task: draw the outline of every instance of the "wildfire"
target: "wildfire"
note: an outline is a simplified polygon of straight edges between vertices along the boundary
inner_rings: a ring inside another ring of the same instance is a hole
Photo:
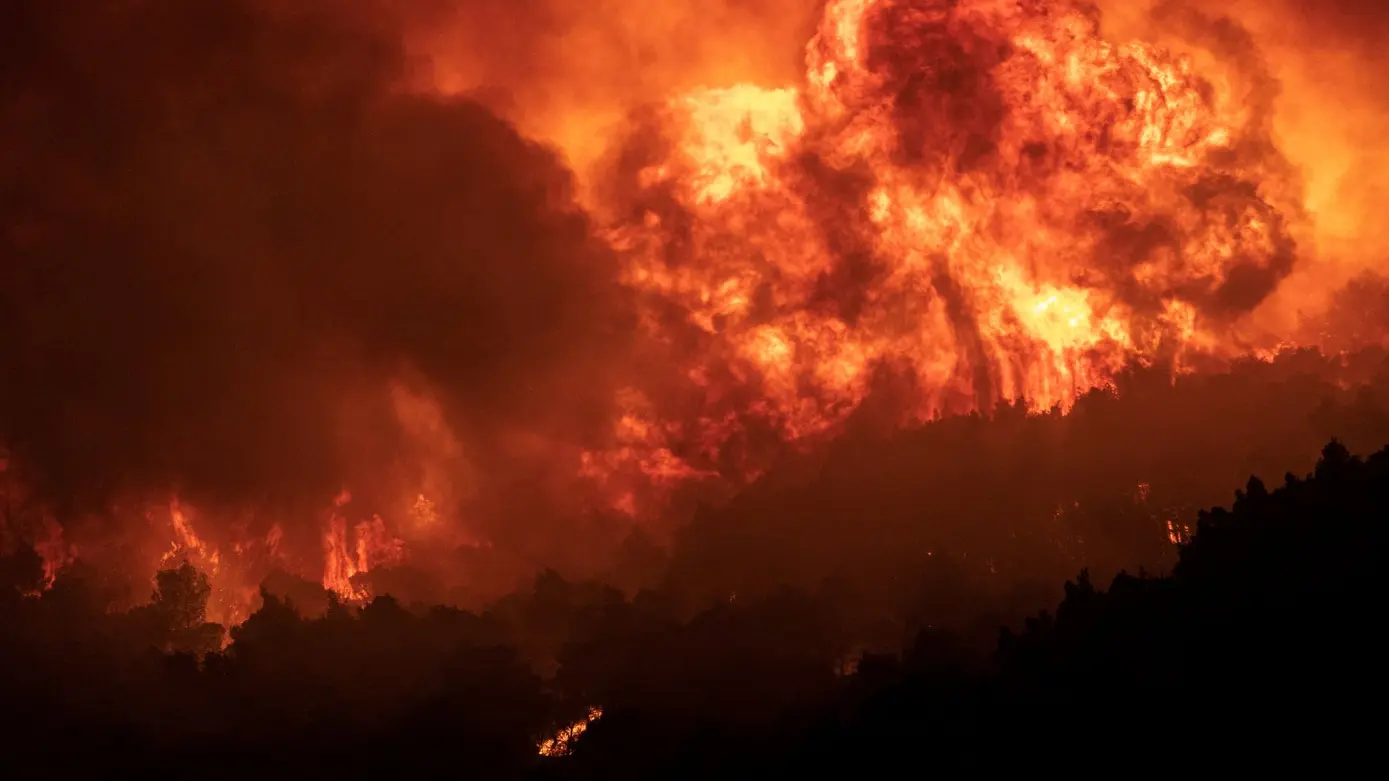
[[[238,624],[254,612],[257,598],[256,573],[262,574],[269,562],[277,560],[283,532],[278,524],[273,524],[262,539],[247,534],[235,524],[230,525],[235,538],[226,548],[226,553],[216,544],[200,536],[195,526],[199,512],[177,496],[172,496],[166,504],[148,509],[145,514],[147,521],[157,529],[166,520],[170,538],[168,549],[160,555],[157,568],[169,568],[187,562],[206,575],[212,588],[208,606],[208,619],[228,627]]]
[[[211,576],[219,574],[221,561],[220,553],[215,549],[209,548],[195,532],[178,498],[174,497],[169,501],[168,512],[174,536],[170,549],[162,558],[161,563],[165,565],[174,563],[180,558],[189,559]]]
[[[43,533],[34,546],[35,550],[43,560],[43,589],[51,587],[59,572],[74,561],[77,552],[76,547],[65,542],[62,527],[51,516],[45,516],[42,526]]]
[[[541,756],[550,757],[565,756],[572,752],[574,743],[588,729],[589,725],[601,718],[603,714],[602,708],[598,707],[589,708],[587,715],[562,728],[552,737],[546,739],[539,744],[538,752]]]
[[[368,590],[353,583],[352,578],[379,566],[387,566],[401,562],[404,555],[404,542],[388,533],[384,520],[378,515],[358,523],[352,529],[353,533],[349,539],[347,519],[343,509],[352,501],[351,492],[344,490],[337,495],[323,536],[324,550],[324,564],[323,587],[347,601],[363,601],[372,596]],[[433,512],[432,507],[424,497],[417,497],[415,512]]]
[[[155,557],[148,571],[176,567],[186,562],[206,575],[212,588],[208,608],[208,619],[229,626],[239,624],[256,609],[257,585],[273,566],[287,564],[280,548],[285,535],[279,522],[271,524],[263,536],[249,535],[243,523],[226,524],[203,514],[176,495],[165,502],[144,508],[143,518],[158,535],[160,529],[168,542]],[[323,526],[324,560],[323,587],[345,601],[360,602],[373,596],[367,588],[353,583],[352,578],[378,567],[387,567],[404,561],[405,542],[389,532],[387,524],[379,515],[349,525],[345,509],[352,497],[346,489],[335,498],[332,510]],[[53,517],[45,515],[32,545],[43,562],[43,590],[49,588],[62,570],[74,561],[79,550],[65,539],[63,528]],[[409,517],[415,524],[433,525],[440,519],[432,501],[420,494],[410,507]],[[212,524],[229,529],[234,539],[220,546],[198,532],[199,524],[211,529]]]
[[[808,50],[804,85],[769,89],[751,85],[697,91],[669,100],[648,130],[665,142],[626,182],[630,218],[613,226],[608,236],[627,262],[623,281],[640,295],[646,336],[669,347],[701,396],[693,411],[647,415],[642,455],[630,435],[614,453],[588,455],[584,467],[593,475],[636,470],[659,480],[716,470],[748,428],[770,429],[785,441],[802,441],[832,432],[864,400],[876,372],[887,368],[912,379],[919,395],[904,423],[1020,399],[1035,408],[1068,407],[1080,393],[1108,384],[1126,365],[1164,363],[1179,372],[1187,355],[1247,352],[1214,336],[1257,304],[1290,269],[1294,250],[1287,223],[1297,215],[1283,161],[1266,141],[1262,119],[1231,87],[1239,73],[1202,77],[1187,59],[1152,44],[1107,42],[1086,6],[1065,0],[1000,3],[989,0],[831,0]],[[671,447],[673,432],[693,445]]]
[[[1176,545],[1182,545],[1190,541],[1192,536],[1190,526],[1169,519],[1166,523],[1168,539],[1171,544]]]
[[[1106,40],[1091,4],[1076,0],[826,0],[798,81],[780,84],[725,83],[675,94],[634,114],[632,131],[587,199],[598,231],[619,259],[619,280],[636,302],[640,347],[654,368],[615,398],[605,440],[564,461],[612,510],[643,519],[662,511],[677,488],[694,484],[741,485],[761,475],[781,449],[833,437],[886,376],[910,388],[896,413],[901,426],[1021,400],[1033,409],[1062,408],[1136,364],[1185,371],[1195,358],[1260,357],[1292,343],[1281,333],[1256,344],[1230,335],[1290,272],[1305,215],[1299,183],[1271,138],[1267,106],[1251,95],[1249,63],[1188,57],[1151,42]],[[344,489],[306,539],[324,588],[351,602],[371,598],[361,574],[405,561],[406,541],[457,542],[453,529],[486,475],[429,384],[389,380],[391,401],[409,452],[393,489],[403,501],[365,509]],[[233,622],[246,615],[265,561],[281,562],[282,531],[231,533],[177,497],[156,503],[145,516],[158,536],[139,566],[192,562],[213,582],[213,618]],[[48,584],[77,552],[55,520],[26,519],[24,539],[36,542]],[[596,711],[541,747],[568,742],[602,713]],[[0,474],[18,485],[8,452],[0,448]],[[1179,542],[1190,531],[1168,521],[1168,539]]]

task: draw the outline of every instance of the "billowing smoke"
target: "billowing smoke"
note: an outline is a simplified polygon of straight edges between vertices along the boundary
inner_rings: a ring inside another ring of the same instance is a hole
[[[451,454],[457,476],[507,468],[501,462],[532,439],[567,458],[606,418],[628,318],[610,256],[573,200],[571,176],[548,150],[475,103],[402,90],[409,68],[398,21],[370,4],[298,3],[291,7],[251,0],[60,3],[22,0],[3,9],[0,212],[0,438],[46,498],[90,510],[137,491],[177,492],[194,503],[325,508],[345,484],[361,495],[408,466],[418,442],[409,427],[410,410],[435,406],[458,443]]]
[[[818,22],[821,0],[558,0],[435,0],[408,4],[405,34],[409,51],[422,59],[412,83],[441,92],[476,92],[530,134],[555,141],[582,173],[605,154],[613,133],[621,131],[630,110],[694,88],[747,82],[777,84],[797,79],[803,70],[804,46]]]
[[[1385,159],[1371,148],[1389,122],[1371,53],[1388,16],[1372,4],[1150,2],[862,0],[296,2],[261,0],[13,0],[0,9],[0,451],[8,492],[98,539],[158,526],[141,565],[195,552],[229,584],[256,579],[227,571],[231,550],[250,550],[347,594],[352,576],[401,559],[469,577],[496,564],[449,557],[461,542],[517,559],[516,572],[548,562],[592,560],[630,520],[661,516],[681,491],[733,490],[762,475],[791,444],[820,443],[872,409],[890,428],[1023,400],[1034,407],[1064,406],[1136,366],[1191,369],[1308,340],[1301,318],[1357,273],[1382,267],[1389,234],[1372,216]]]
[[[1389,230],[1379,216],[1389,162],[1382,140],[1389,134],[1389,68],[1379,51],[1389,26],[1389,9],[1371,0],[1336,0],[1324,3],[1301,0],[1241,0],[1224,4],[1200,0],[1152,0],[1145,2],[1101,0],[1105,29],[1113,39],[1150,38],[1203,58],[1202,46],[1213,43],[1211,36],[1191,36],[1192,28],[1175,23],[1201,15],[1209,24],[1250,40],[1246,50],[1263,66],[1277,90],[1269,123],[1272,138],[1303,182],[1302,205],[1308,219],[1296,229],[1300,259],[1292,276],[1259,313],[1257,321],[1272,328],[1287,328],[1318,307],[1339,288],[1360,273],[1382,271],[1389,256]]]
[[[904,424],[1023,400],[1035,407],[1065,406],[1088,389],[1107,384],[1124,366],[1163,364],[1177,370],[1199,357],[1244,355],[1258,344],[1230,331],[1267,300],[1296,266],[1301,192],[1299,178],[1275,145],[1270,124],[1277,87],[1247,33],[1231,22],[1186,9],[1166,9],[1163,23],[1208,56],[1202,62],[1150,43],[1108,41],[1092,6],[1062,0],[1001,4],[978,0],[833,0],[809,46],[801,80],[777,89],[746,85],[684,93],[641,115],[640,128],[617,155],[603,194],[618,216],[614,242],[627,260],[623,281],[641,294],[642,326],[653,342],[667,345],[697,391],[672,426],[656,427],[648,442],[696,441],[676,454],[693,471],[757,471],[759,456],[747,433],[764,427],[792,441],[832,435],[872,392],[883,371],[904,375],[917,390],[900,415]]]

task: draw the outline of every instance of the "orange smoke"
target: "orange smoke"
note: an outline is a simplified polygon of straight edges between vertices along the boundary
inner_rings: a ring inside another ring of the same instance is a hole
[[[1302,220],[1299,183],[1269,138],[1268,107],[1256,93],[1259,76],[1237,63],[1205,63],[1154,44],[1105,40],[1095,15],[1071,2],[831,0],[807,52],[804,82],[798,87],[739,86],[692,91],[666,101],[632,142],[605,205],[620,218],[608,235],[627,262],[623,281],[641,296],[643,330],[651,343],[665,345],[701,398],[674,419],[647,425],[652,452],[670,453],[672,436],[682,439],[678,464],[631,458],[633,468],[660,475],[713,468],[750,425],[792,442],[832,432],[862,403],[879,371],[908,376],[917,394],[902,423],[1023,400],[1034,408],[1063,407],[1129,366],[1163,364],[1179,371],[1194,357],[1232,357],[1276,342],[1238,339],[1234,326],[1269,296],[1292,270],[1297,249],[1292,228]]]
[[[698,0],[694,2],[650,2],[646,0],[478,0],[470,3],[442,3],[446,10],[413,18],[406,34],[408,47],[424,62],[419,81],[425,89],[474,94],[504,93],[495,104],[526,133],[559,144],[576,170],[585,172],[608,151],[607,136],[622,125],[630,108],[704,85],[751,81],[777,83],[797,76],[799,51],[814,23],[816,0]]]
[[[1174,3],[1107,3],[1105,18],[1081,0],[779,0],[440,3],[403,22],[405,48],[428,67],[402,69],[413,114],[369,131],[389,153],[361,164],[381,181],[347,179],[322,191],[374,197],[342,202],[341,240],[327,242],[323,262],[292,271],[315,295],[264,295],[294,316],[306,298],[352,313],[344,342],[375,345],[361,404],[350,404],[345,383],[314,380],[336,361],[320,357],[320,332],[304,333],[285,357],[291,383],[246,382],[248,419],[271,429],[318,409],[325,432],[224,492],[252,495],[269,476],[299,486],[294,460],[352,451],[323,461],[309,499],[350,484],[310,531],[307,561],[281,554],[295,527],[262,516],[258,532],[219,533],[186,502],[161,503],[146,519],[161,537],[157,566],[187,560],[210,574],[216,619],[236,622],[253,598],[254,574],[283,564],[349,601],[369,597],[363,574],[408,561],[411,551],[467,544],[530,509],[530,492],[574,496],[572,477],[594,492],[601,509],[648,520],[669,509],[678,491],[737,487],[765,473],[781,450],[834,437],[884,382],[907,387],[891,423],[902,426],[1019,401],[1033,409],[1063,407],[1136,365],[1180,372],[1293,344],[1299,317],[1353,272],[1378,266],[1389,237],[1376,215],[1387,110],[1354,101],[1372,87],[1361,51],[1310,55],[1288,17],[1294,1],[1235,3],[1241,25]],[[486,111],[438,96],[474,95],[531,135],[559,146],[578,175],[584,213],[570,202],[568,173]],[[288,179],[332,182],[363,158],[356,140],[335,154],[315,133],[271,149],[325,149],[325,165]],[[169,370],[169,377],[210,376],[181,396],[198,402],[262,371],[254,350],[227,350],[247,367],[222,373]],[[614,322],[636,321],[636,348],[602,352],[587,299],[611,295]],[[507,181],[512,168],[477,165],[511,155],[527,163],[516,191],[481,189],[455,199],[457,181]],[[315,227],[277,254],[244,250],[276,270],[322,243]],[[56,525],[39,539],[49,580],[74,554]],[[479,207],[513,198],[526,217],[491,243],[473,238],[507,218]],[[396,152],[443,146],[468,128],[491,142],[459,145],[463,157],[395,157]],[[330,399],[362,412],[361,436],[342,437]],[[401,257],[423,269],[397,286],[375,273]],[[404,217],[359,234],[350,230],[394,206],[405,193]],[[227,225],[260,225],[263,198],[248,190],[253,209]],[[246,426],[228,422],[216,442],[239,444]],[[540,323],[539,335],[518,350],[508,337]],[[542,450],[546,491],[525,470]],[[371,80],[385,106],[402,85]],[[616,257],[617,280],[586,274]],[[213,452],[190,437],[183,462]],[[587,390],[600,401],[554,410]],[[221,459],[202,460],[202,475],[222,475]],[[283,217],[296,225],[321,218],[315,210]],[[592,410],[606,436],[595,442],[586,417]],[[185,463],[154,460],[158,478]],[[227,280],[244,280],[240,249]],[[397,133],[414,122],[441,135]],[[161,402],[146,417],[176,421]],[[223,213],[212,199],[190,212]],[[477,349],[441,350],[477,337]],[[527,257],[547,262],[511,273]],[[577,329],[583,349],[563,346]]]
[[[1303,184],[1302,202],[1309,219],[1298,227],[1299,264],[1289,281],[1270,302],[1262,318],[1281,323],[1313,308],[1358,272],[1383,270],[1389,251],[1389,228],[1379,216],[1389,167],[1389,154],[1383,142],[1389,133],[1389,71],[1379,49],[1389,31],[1389,15],[1376,0],[1344,0],[1316,3],[1305,0],[1236,0],[1224,3],[1129,2],[1125,0],[1103,0],[1105,28],[1112,36],[1153,38],[1200,56],[1203,52],[1173,33],[1185,9],[1207,7],[1211,15],[1230,20],[1225,26],[1248,35],[1249,57],[1265,67],[1275,90],[1270,132],[1278,147],[1298,172]]]

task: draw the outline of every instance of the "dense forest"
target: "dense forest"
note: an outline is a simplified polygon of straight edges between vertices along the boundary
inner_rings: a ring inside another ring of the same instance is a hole
[[[356,777],[441,769],[488,778],[689,778],[942,770],[1280,768],[1301,760],[1323,770],[1368,756],[1370,720],[1383,685],[1373,616],[1383,609],[1389,449],[1360,459],[1368,436],[1384,440],[1385,375],[1374,362],[1358,370],[1360,383],[1331,382],[1288,368],[1307,357],[1239,372],[1085,397],[1071,415],[1026,415],[1017,410],[940,422],[881,441],[875,455],[770,477],[741,500],[701,515],[667,551],[649,542],[630,545],[631,571],[647,567],[644,588],[540,573],[530,585],[476,613],[384,593],[365,606],[299,604],[310,584],[267,583],[259,612],[231,630],[206,622],[207,577],[189,565],[160,572],[148,605],[126,612],[108,610],[115,587],[109,577],[79,561],[45,591],[40,557],[22,547],[4,557],[0,676],[13,719],[4,733],[6,763],[19,774],[141,771],[212,777]],[[1266,474],[1278,458],[1297,466],[1307,438],[1327,428],[1350,433],[1323,446],[1310,474],[1273,483],[1250,477],[1229,507],[1185,514],[1154,493],[1201,497],[1223,462]],[[1062,514],[1023,540],[1029,494],[1085,474],[1095,495],[1128,498]],[[943,539],[969,515],[963,486],[943,506],[915,486],[944,484],[975,473],[975,528],[996,547],[956,533],[954,548],[914,548],[914,534]],[[1143,438],[1142,426],[1165,426],[1163,445],[1102,452],[1098,443]],[[889,573],[870,557],[876,535],[896,542],[901,567]],[[1185,474],[1152,474],[1154,466],[1180,467],[1182,448],[1195,448],[1199,419],[1209,422]],[[1211,413],[1155,420],[1149,408],[1190,403]],[[1061,589],[1018,585],[1074,564]],[[839,568],[815,565],[815,546],[839,545]],[[829,533],[845,502],[859,502],[861,517]],[[796,572],[775,565],[774,540]],[[1134,480],[1146,473],[1154,488],[1134,494]],[[739,519],[746,525],[737,536],[719,526]],[[722,546],[733,565],[713,567]]]

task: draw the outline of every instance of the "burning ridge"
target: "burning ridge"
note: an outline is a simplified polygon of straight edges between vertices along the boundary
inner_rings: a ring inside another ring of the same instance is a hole
[[[1214,56],[1203,62],[1152,43],[1107,41],[1091,6],[1069,0],[831,0],[807,49],[800,84],[692,90],[638,112],[583,207],[561,159],[476,102],[401,89],[410,65],[390,17],[373,3],[350,15],[320,2],[276,13],[251,0],[228,0],[203,16],[167,3],[99,4],[78,22],[33,0],[12,4],[6,79],[19,87],[5,111],[4,276],[0,345],[7,496],[34,539],[50,540],[51,568],[126,528],[168,531],[129,556],[141,566],[182,556],[214,573],[214,589],[243,594],[271,566],[312,574],[345,599],[364,595],[355,578],[374,568],[461,547],[506,551],[523,568],[549,556],[583,557],[609,540],[608,518],[648,520],[672,512],[685,492],[732,491],[764,473],[787,448],[827,440],[884,388],[896,388],[887,416],[896,427],[1021,401],[1031,409],[1063,408],[1134,366],[1181,372],[1289,344],[1287,335],[1250,333],[1242,324],[1293,270],[1303,214],[1299,178],[1270,138],[1275,83],[1238,27],[1178,8],[1166,23]],[[254,567],[228,563],[253,549]]]

